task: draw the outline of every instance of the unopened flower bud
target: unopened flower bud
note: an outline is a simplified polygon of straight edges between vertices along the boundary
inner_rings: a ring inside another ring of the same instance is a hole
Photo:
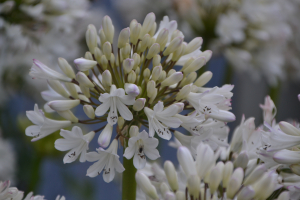
[[[69,92],[72,97],[76,99],[78,98],[78,92],[77,92],[75,84],[71,83],[67,83],[65,82],[64,84],[66,88]]]
[[[118,117],[118,119],[117,124],[119,129],[122,129],[125,123],[125,121],[123,117]]]
[[[112,51],[112,47],[110,42],[105,42],[103,45],[103,54],[106,56],[107,60],[110,60]]]
[[[94,119],[95,117],[95,113],[94,108],[90,105],[85,105],[84,104],[83,109],[85,113],[90,119]]]
[[[217,189],[222,180],[222,175],[224,166],[223,162],[218,162],[216,166],[212,169],[209,177],[209,187],[212,195],[213,193],[214,195],[214,193]]]
[[[185,85],[177,94],[176,96],[176,100],[178,101],[182,99],[185,99],[190,92],[191,92],[192,86],[190,83],[189,85]]]
[[[83,85],[79,85],[81,91],[84,95],[85,96],[88,98],[90,98],[90,92],[89,88]]]
[[[237,198],[237,200],[249,200],[253,199],[253,198],[255,194],[255,193],[254,189],[250,186],[246,187],[245,187],[238,193]]]
[[[123,62],[123,69],[125,74],[128,74],[133,68],[134,64],[134,60],[132,59],[127,58],[127,60],[126,58]]]
[[[146,100],[145,98],[140,98],[138,99],[137,99],[133,105],[133,110],[138,111],[142,110],[144,108]]]
[[[102,83],[104,87],[110,87],[112,84],[112,78],[111,74],[109,70],[105,70],[102,74]]]
[[[177,37],[173,39],[163,53],[164,56],[166,56],[172,53],[178,49],[181,45],[183,41],[183,37]]]
[[[147,34],[143,36],[140,43],[141,44],[138,48],[138,52],[142,52],[145,51],[148,46],[150,42],[151,38],[149,34]]]
[[[120,49],[124,47],[125,47],[126,43],[130,42],[129,41],[130,31],[129,27],[123,29],[122,30],[119,35],[118,42],[118,48]]]
[[[164,165],[164,169],[168,182],[170,186],[173,191],[177,191],[179,187],[178,184],[178,180],[176,171],[174,166],[172,162],[170,161],[165,161]]]
[[[162,71],[162,66],[160,65],[155,67],[154,68],[152,72],[152,76],[151,79],[155,81],[157,81]]]
[[[195,72],[191,72],[187,77],[182,80],[180,85],[181,87],[185,85],[193,83],[197,77],[197,73]]]
[[[154,43],[150,48],[147,54],[146,59],[150,60],[151,59],[156,55],[159,53],[160,49],[160,45],[158,43]]]
[[[72,79],[76,78],[75,77],[75,74],[73,69],[65,59],[60,57],[59,59],[58,57],[58,63],[60,68],[66,76],[67,76]]]
[[[254,188],[255,194],[254,199],[258,199],[261,200],[267,199],[272,193],[275,189],[278,183],[277,181],[278,175],[275,171],[268,171],[270,172],[265,172],[263,176],[253,185],[253,190]]]
[[[186,47],[186,43],[184,42],[181,44],[182,45],[178,47],[177,50],[176,50],[172,53],[172,57],[171,60],[175,62],[179,60],[183,53]]]
[[[168,29],[164,28],[158,33],[158,35],[156,39],[156,44],[157,42],[160,46],[160,51],[163,51],[165,47],[165,46],[168,41],[169,32]]]
[[[134,84],[128,83],[126,83],[125,86],[125,92],[129,95],[134,96],[138,96],[140,93],[138,86]]]
[[[60,81],[56,80],[47,80],[49,86],[56,92],[62,96],[66,98],[69,98],[69,95],[65,89],[62,85]]]
[[[65,110],[67,111],[57,111],[57,113],[65,119],[70,121],[76,123],[78,122],[78,118],[69,110]]]
[[[177,200],[176,197],[176,195],[172,192],[169,191],[165,193],[164,198],[166,200]]]
[[[133,126],[130,127],[129,131],[130,137],[136,137],[138,135],[139,131],[139,130],[138,126],[133,125]]]
[[[194,197],[194,199],[198,198],[200,193],[200,180],[198,176],[196,175],[190,175],[187,180],[187,185],[188,191],[190,195],[190,196]]]
[[[247,152],[246,151],[242,151],[238,156],[235,161],[234,164],[235,168],[241,167],[241,168],[245,169],[247,166],[249,161],[249,157]]]
[[[171,41],[178,37],[182,37],[183,39],[184,36],[182,32],[178,30],[177,30],[173,31],[173,32],[171,36]]]
[[[205,65],[206,61],[207,60],[203,57],[199,57],[193,61],[187,68],[182,71],[187,74],[188,74],[192,72],[198,71],[201,67]]]
[[[91,52],[87,51],[85,54],[85,59],[90,60],[94,60],[92,55]]]
[[[179,190],[177,191],[176,192],[176,200],[186,200],[185,193]]]
[[[131,47],[129,43],[126,43],[125,47],[121,49],[121,54],[123,59],[124,59],[128,58],[131,51]]]
[[[136,45],[139,38],[139,37],[142,27],[140,23],[137,23],[131,26],[130,27],[130,42],[134,45]]]
[[[229,181],[233,172],[233,163],[231,161],[227,161],[225,164],[223,169],[222,184],[224,188],[227,188],[228,184]]]
[[[244,185],[250,185],[254,183],[261,178],[263,174],[267,171],[267,167],[266,169],[265,165],[260,165],[258,166],[246,177],[244,181]]]
[[[64,111],[69,110],[77,106],[78,104],[79,106],[80,101],[78,100],[55,100],[48,103],[49,107],[56,111]]]
[[[98,140],[98,144],[102,147],[104,148],[108,147],[108,146],[110,143],[111,138],[112,134],[113,128],[108,122],[104,129],[99,136]]]
[[[136,70],[140,63],[140,55],[136,53],[134,53],[132,57],[132,58],[134,61],[133,71],[134,70]]]
[[[154,22],[155,24],[155,14],[152,12],[148,14],[147,15],[144,20],[141,31],[140,36],[141,39],[145,34],[149,33],[149,32],[153,27]]]
[[[194,83],[194,85],[199,86],[197,87],[201,87],[203,86],[211,80],[213,74],[211,73],[213,72],[207,71],[205,72],[200,76],[199,77]]]
[[[94,50],[94,54],[95,58],[98,63],[101,63],[101,58],[103,54],[101,50],[97,47],[95,47]]]
[[[157,66],[161,65],[161,56],[157,54],[157,55],[154,56],[152,60],[152,62],[153,66]]]
[[[94,25],[90,24],[89,26],[88,24],[88,28],[86,32],[86,42],[88,47],[90,51],[90,52],[94,54],[94,50],[96,46],[97,48],[97,31]]]
[[[74,62],[76,66],[79,71],[86,71],[94,67],[95,65],[96,67],[97,62],[92,60],[90,60],[83,58],[77,58],[79,59],[75,59]]]
[[[155,88],[156,85],[154,81],[152,80],[148,82],[147,85],[147,95],[149,98],[153,95]]]
[[[168,192],[170,192],[168,185],[164,182],[163,181],[160,185],[160,189],[162,196],[166,196],[164,195]]]
[[[150,98],[149,103],[152,104],[157,95],[158,90],[159,89],[155,88],[152,95],[148,98]]]
[[[113,43],[114,31],[114,26],[113,26],[111,18],[109,16],[105,16],[102,21],[102,24],[103,30],[105,34],[105,36],[108,42]]]
[[[108,61],[105,55],[102,55],[101,58],[101,65],[104,70],[106,70],[108,66]]]
[[[158,81],[159,83],[165,80],[166,78],[166,71],[163,70],[160,75]]]
[[[279,126],[281,130],[285,133],[289,135],[296,136],[300,136],[300,130],[296,128],[296,127],[289,123],[284,121],[280,121],[282,122],[279,122]]]
[[[193,158],[190,152],[187,147],[182,146],[178,148],[177,155],[178,160],[186,176],[189,177],[190,175],[195,176],[197,176],[197,173],[195,163]]]
[[[89,88],[93,88],[95,87],[94,85],[86,75],[82,72],[78,72],[76,75],[76,79],[79,83],[80,84],[84,86]]]
[[[156,31],[157,26],[156,22],[154,22],[149,32],[149,35],[152,37],[153,37]],[[155,39],[153,38],[151,39],[154,39],[155,42]]]
[[[108,41],[103,30],[103,29],[102,27],[99,31],[99,35],[100,39],[101,47],[103,47],[103,44]]]
[[[192,53],[193,52],[198,49],[200,49],[201,46],[203,42],[203,39],[200,37],[196,37],[198,38],[194,38],[193,40],[189,42],[186,48],[185,53],[186,54]]]
[[[161,86],[166,87],[164,86],[169,86],[177,83],[181,81],[183,77],[183,74],[181,72],[177,72],[173,74],[167,78],[163,81],[162,80]]]
[[[212,55],[212,51],[211,50],[207,50],[201,53],[201,57],[204,57],[206,60],[207,63],[210,59]]]
[[[219,112],[217,113],[213,113],[209,114],[209,116],[217,120],[219,120],[225,122],[230,122],[235,121],[236,118],[234,114],[228,111],[223,110],[219,110]]]
[[[244,177],[244,173],[242,168],[237,168],[233,173],[228,183],[227,190],[227,197],[231,199],[233,199],[236,193],[239,189],[240,188]]]
[[[289,191],[285,191],[283,192],[278,196],[277,200],[286,200],[290,199],[290,196]]]
[[[149,69],[150,68],[146,68],[143,72],[144,79],[147,81],[147,79],[148,81],[151,73]]]
[[[148,177],[144,174],[138,171],[137,173],[136,171],[135,177],[137,184],[138,185],[139,185],[141,189],[145,194],[153,199],[158,199],[158,197],[157,192],[155,188],[151,183]]]
[[[300,176],[300,165],[298,164],[292,164],[294,165],[290,165],[290,167],[291,171],[299,176]]]
[[[170,69],[167,75],[167,77],[168,77],[175,73],[177,71],[175,69],[171,69],[171,71]]]
[[[135,83],[136,79],[136,73],[135,72],[131,70],[128,75],[128,83]]]

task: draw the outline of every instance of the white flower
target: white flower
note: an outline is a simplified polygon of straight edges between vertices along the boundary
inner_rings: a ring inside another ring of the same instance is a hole
[[[36,137],[31,140],[32,142],[36,141],[47,136],[52,133],[60,129],[65,128],[71,125],[73,123],[70,121],[63,121],[53,120],[45,117],[43,111],[39,109],[37,104],[35,104],[34,109],[34,111],[27,111],[26,113],[27,117],[36,125],[32,125],[26,128],[25,132],[27,136]]]
[[[60,135],[64,137],[64,139],[57,139],[55,142],[55,148],[61,151],[65,151],[70,150],[65,156],[63,160],[65,164],[66,163],[70,163],[76,160],[79,156],[81,154],[79,161],[81,162],[85,162],[86,160],[86,155],[88,148],[89,143],[93,138],[95,134],[94,130],[90,132],[85,135],[84,136],[80,127],[74,126],[71,131],[63,130],[61,130]]]
[[[72,81],[72,79],[56,71],[51,69],[41,62],[35,59],[33,61],[32,69],[31,67],[29,75],[34,78],[49,79],[64,81],[68,82]]]
[[[147,116],[149,123],[149,137],[153,137],[156,130],[157,133],[161,138],[169,140],[172,136],[170,132],[168,127],[177,128],[179,127],[182,122],[181,120],[173,116],[181,112],[183,108],[183,103],[175,103],[168,107],[164,110],[164,107],[163,102],[160,101],[155,105],[153,110],[147,107],[144,108],[144,111]]]
[[[116,124],[118,119],[118,115],[117,110],[124,119],[129,121],[133,119],[133,116],[131,112],[126,105],[133,105],[135,101],[135,96],[127,95],[125,95],[125,93],[124,89],[120,88],[117,89],[115,85],[112,85],[110,90],[110,94],[106,93],[102,94],[99,98],[99,101],[103,103],[102,104],[96,108],[95,113],[97,116],[101,116],[105,114],[108,110],[109,109],[110,110],[107,119],[108,123],[112,125]]]
[[[160,157],[158,150],[156,148],[158,145],[158,140],[155,138],[149,138],[148,134],[144,129],[143,131],[139,133],[135,136],[130,138],[128,143],[128,147],[125,150],[124,156],[128,159],[131,159],[134,155],[133,162],[134,165],[137,169],[141,169],[145,167],[146,163],[146,159],[145,154],[149,159],[154,160]]]
[[[152,37],[156,39],[159,34],[161,30],[165,29],[168,30],[168,40],[166,45],[168,46],[169,41],[170,42],[172,35],[175,30],[177,30],[177,22],[174,20],[170,21],[168,16],[164,16],[162,21],[160,23],[159,28],[155,35]]]
[[[260,104],[260,108],[263,109],[264,113],[263,111],[263,117],[264,121],[268,123],[268,124],[272,124],[272,122],[275,116],[276,116],[277,110],[274,103],[270,97],[271,96],[266,96],[265,98],[264,105]]]
[[[111,182],[113,179],[115,175],[115,170],[120,173],[122,173],[125,169],[119,160],[119,156],[117,154],[118,142],[115,138],[107,150],[100,148],[97,149],[98,153],[96,152],[91,152],[87,153],[86,158],[87,156],[87,161],[92,162],[97,161],[97,162],[90,166],[87,171],[87,176],[92,177],[94,177],[100,174],[103,169],[103,178],[105,182]]]

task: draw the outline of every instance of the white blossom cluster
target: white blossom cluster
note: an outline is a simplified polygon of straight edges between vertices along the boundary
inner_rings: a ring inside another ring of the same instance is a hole
[[[87,169],[87,176],[94,177],[103,172],[104,181],[109,182],[113,180],[115,175],[115,170],[120,173],[126,170],[121,163],[117,154],[118,140],[125,149],[124,157],[128,159],[133,158],[133,164],[138,169],[142,169],[146,164],[146,156],[151,160],[155,160],[160,156],[157,149],[158,141],[154,136],[156,135],[169,141],[177,128],[182,127],[192,132],[196,138],[194,143],[204,141],[215,149],[220,145],[226,147],[228,129],[225,124],[236,119],[230,111],[233,85],[225,85],[221,87],[208,88],[202,87],[212,78],[212,73],[208,71],[199,76],[197,72],[210,59],[212,52],[208,50],[201,52],[202,38],[198,37],[188,43],[184,42],[184,36],[181,31],[177,30],[177,21],[170,21],[166,15],[157,27],[154,13],[149,13],[142,24],[133,19],[129,27],[123,29],[118,36],[117,49],[114,49],[113,42],[115,28],[110,18],[106,15],[102,21],[102,26],[98,32],[94,25],[89,25],[86,34],[86,41],[89,49],[84,58],[78,58],[74,60],[75,65],[78,70],[76,74],[68,62],[62,58],[57,59],[62,73],[51,69],[36,59],[29,74],[32,78],[46,79],[50,89],[41,93],[43,97],[47,102],[44,107],[46,112],[56,112],[66,120],[55,120],[47,118],[42,110],[40,110],[36,104],[33,111],[27,111],[27,116],[35,125],[29,126],[26,130],[26,135],[32,137],[32,141],[37,141],[58,130],[63,138],[55,141],[56,150],[68,151],[63,160],[65,164],[75,161],[78,157],[80,162],[95,162]],[[75,124],[97,124],[99,128],[86,134]],[[99,147],[96,151],[87,152],[89,144],[99,131],[98,141]],[[78,119],[71,110],[76,107],[82,108],[88,119]],[[63,129],[72,126],[72,131]]]
[[[27,197],[24,197],[24,193],[23,191],[19,191],[16,187],[10,187],[10,181],[3,181],[5,182],[0,181],[0,200],[45,200],[44,197],[45,196],[37,195],[33,196],[33,192],[28,193],[26,196]],[[55,200],[64,200],[67,199],[63,196],[58,195]]]
[[[291,124],[283,121],[278,124],[275,123],[276,108],[270,97],[266,97],[264,104],[259,106],[263,109],[264,123],[265,124],[255,129],[254,118],[242,119],[241,125],[236,128],[230,144],[227,148],[220,146],[215,150],[209,145],[201,142],[194,148],[190,141],[195,141],[194,136],[174,135],[178,139],[175,143],[178,148],[177,156],[180,166],[177,171],[171,161],[164,162],[164,169],[162,169],[155,163],[151,165],[149,163],[146,168],[136,173],[136,180],[138,184],[137,195],[137,199],[169,199],[179,200],[198,199],[234,199],[241,200],[254,199],[263,200],[267,199],[290,200],[296,200],[300,198],[300,167],[299,163],[300,159],[299,149],[300,143],[300,131],[299,124],[295,122]],[[173,141],[170,146],[175,146]]]
[[[53,65],[53,68],[56,68],[55,61],[58,56],[63,56],[67,59],[72,59],[81,53],[80,45],[80,41],[85,30],[86,23],[85,20],[95,16],[94,11],[87,12],[90,4],[88,0],[23,0],[21,1],[11,0],[0,2],[0,77],[2,84],[6,79],[12,81],[16,78],[16,74],[26,81],[28,78],[22,76],[32,61],[32,57],[38,56],[42,60]],[[1,94],[0,100],[5,100],[7,96],[6,91],[10,92],[12,86],[1,84]],[[33,85],[38,89],[40,86]]]

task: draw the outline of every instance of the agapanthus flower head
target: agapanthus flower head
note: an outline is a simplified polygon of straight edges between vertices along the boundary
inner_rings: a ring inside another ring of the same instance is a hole
[[[218,144],[228,146],[227,141],[228,131],[224,123],[235,120],[235,116],[230,112],[231,106],[230,102],[233,86],[227,85],[222,87],[206,88],[202,87],[212,78],[212,72],[206,72],[200,76],[196,73],[211,58],[211,50],[201,52],[202,38],[198,37],[188,43],[184,41],[184,36],[181,31],[177,30],[177,22],[169,20],[167,16],[161,22],[157,31],[156,19],[154,13],[149,13],[142,24],[133,19],[130,26],[122,30],[118,36],[117,49],[113,43],[115,29],[111,19],[107,16],[103,17],[102,26],[98,32],[94,25],[89,25],[86,32],[86,42],[89,50],[84,57],[75,59],[74,64],[78,71],[74,72],[70,64],[63,58],[57,59],[62,73],[54,71],[36,59],[29,75],[35,78],[46,79],[51,90],[42,93],[43,98],[48,102],[45,106],[45,111],[56,112],[66,120],[60,121],[47,119],[36,104],[34,111],[28,111],[27,115],[32,122],[36,124],[27,128],[26,134],[34,137],[33,142],[60,129],[64,139],[59,139],[55,142],[55,146],[58,150],[65,151],[69,150],[64,159],[64,163],[71,163],[79,157],[80,162],[88,161],[92,162],[97,161],[88,169],[87,176],[94,177],[103,172],[103,177],[106,182],[112,181],[116,172],[123,172],[124,170],[116,150],[119,140],[125,149],[124,157],[128,159],[133,158],[133,163],[136,168],[141,169],[146,165],[146,157],[152,160],[159,158],[159,153],[156,148],[158,144],[155,133],[160,137],[167,140],[171,139],[176,128],[184,127],[196,138],[192,148],[196,150],[197,142],[204,142],[216,149]],[[71,131],[61,129],[77,123],[86,124],[98,124],[99,128],[88,133],[84,134],[79,127],[73,127]],[[87,152],[89,143],[100,130],[102,131],[98,138],[99,147],[96,152]],[[87,118],[81,119],[75,116],[71,110],[82,104]]]

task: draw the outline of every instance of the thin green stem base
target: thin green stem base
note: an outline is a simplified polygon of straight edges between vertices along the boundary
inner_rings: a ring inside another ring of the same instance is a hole
[[[133,159],[127,160],[124,156],[123,161],[123,165],[125,169],[124,173],[123,171],[122,184],[122,200],[135,200],[136,198],[136,187],[135,174],[137,170],[136,169],[133,164]]]

